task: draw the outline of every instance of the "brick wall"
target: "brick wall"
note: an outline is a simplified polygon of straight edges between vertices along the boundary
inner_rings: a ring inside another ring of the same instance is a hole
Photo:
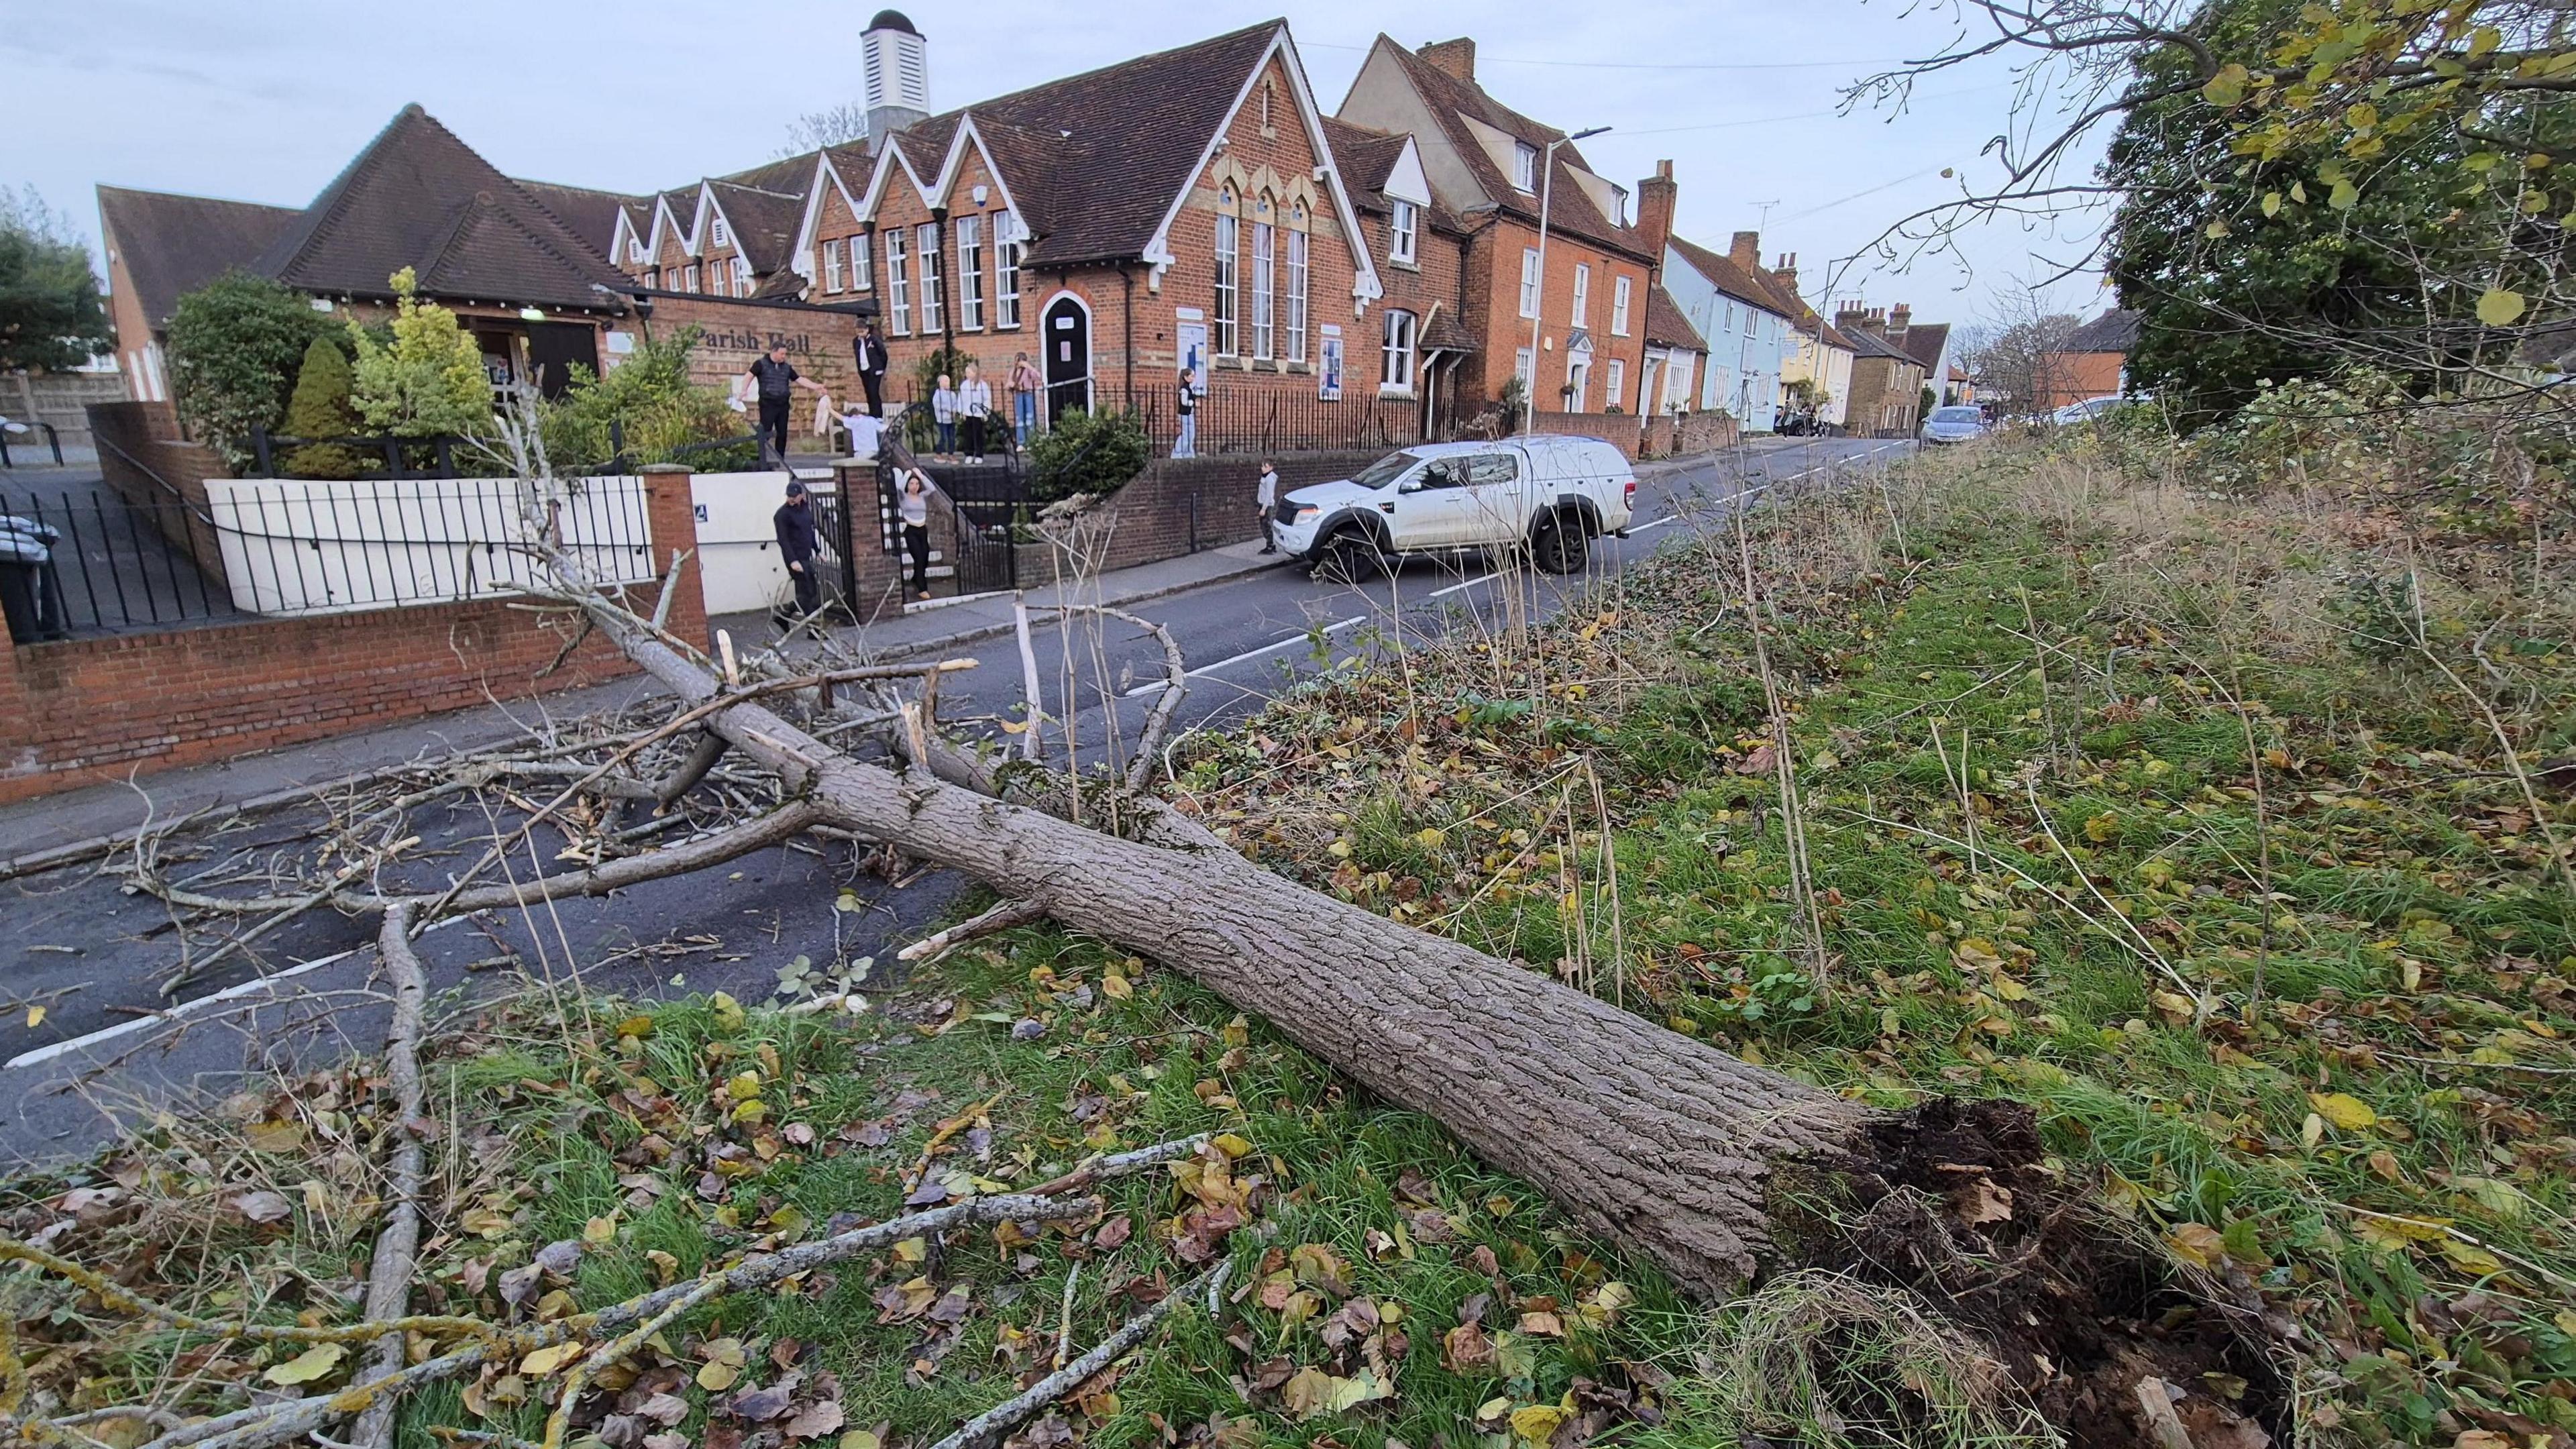
[[[527,611],[492,601],[256,622],[14,647],[0,673],[0,711],[17,722],[0,763],[0,801],[28,798],[102,780],[222,759],[485,703],[596,683],[632,669],[603,642],[592,638],[559,671],[542,673],[571,635],[568,622],[549,626]],[[662,555],[693,540],[687,471],[647,469],[654,539]],[[706,637],[703,598],[693,558],[680,582],[668,625],[691,643]],[[635,601],[649,613],[653,598]]]
[[[219,541],[201,516],[207,504],[206,480],[233,476],[219,454],[207,444],[182,440],[175,409],[168,403],[126,402],[90,404],[86,410],[102,479],[123,501],[144,513],[168,541],[189,553],[211,583],[221,584],[225,573]]]
[[[1540,411],[1533,414],[1530,431],[1537,434],[1590,437],[1603,439],[1618,447],[1631,461],[1639,457],[1642,438],[1639,418],[1632,414],[1574,413]]]

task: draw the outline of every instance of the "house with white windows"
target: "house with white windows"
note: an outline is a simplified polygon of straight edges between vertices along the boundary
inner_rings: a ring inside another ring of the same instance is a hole
[[[1801,305],[1758,265],[1758,239],[1754,233],[1738,232],[1728,254],[1720,255],[1675,235],[1667,244],[1663,281],[1679,310],[1703,340],[1707,352],[1692,410],[1724,410],[1748,433],[1772,432],[1776,426],[1785,360],[1795,351],[1794,322]]]

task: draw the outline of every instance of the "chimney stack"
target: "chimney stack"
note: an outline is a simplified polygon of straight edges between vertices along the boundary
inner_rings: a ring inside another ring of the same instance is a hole
[[[1660,277],[1677,203],[1677,188],[1671,159],[1656,162],[1655,175],[1639,182],[1637,231],[1643,248],[1653,259],[1650,269],[1650,281]]]
[[[1891,338],[1902,338],[1909,326],[1911,309],[1909,304],[1895,304],[1889,319],[1888,329]]]
[[[1733,234],[1728,255],[1730,261],[1748,272],[1759,268],[1759,234],[1755,231],[1738,231]]]
[[[1475,81],[1475,41],[1469,36],[1429,43],[1420,47],[1417,53],[1421,59],[1454,78],[1472,85]]]
[[[1793,296],[1797,295],[1798,287],[1797,254],[1792,251],[1781,254],[1778,264],[1773,269],[1774,274],[1778,277],[1783,285]]]

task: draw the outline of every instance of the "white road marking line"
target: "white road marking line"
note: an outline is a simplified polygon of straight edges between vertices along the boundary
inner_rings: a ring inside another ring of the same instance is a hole
[[[1439,599],[1489,581],[1498,576],[1493,573],[1488,573],[1433,591],[1426,596],[1429,599]]]
[[[1668,515],[1645,524],[1632,527],[1627,531],[1631,536],[1681,521],[1679,515]]]
[[[1184,678],[1194,678],[1309,641],[1315,631],[1305,631],[1279,640],[1267,645],[1185,672]],[[1122,697],[1133,698],[1159,691],[1165,687],[1165,680],[1159,679],[1127,690]],[[1349,627],[1365,622],[1369,616],[1364,615],[1348,618],[1322,627],[1321,633],[1327,636]]]
[[[372,946],[352,948],[240,983],[205,997],[193,999],[152,1015],[139,1017],[78,1037],[20,1054],[0,1066],[0,1072],[40,1064],[94,1045],[154,1027],[180,1021],[200,1007],[246,996],[280,982],[342,961],[367,950]],[[470,914],[444,918],[424,928],[423,934],[470,920]]]

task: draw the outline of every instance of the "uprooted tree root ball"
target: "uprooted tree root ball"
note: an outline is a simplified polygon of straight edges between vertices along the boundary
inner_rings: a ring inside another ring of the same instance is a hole
[[[2139,1386],[2157,1386],[2198,1449],[2242,1449],[2289,1440],[2285,1388],[2272,1361],[2260,1310],[2231,1302],[2224,1282],[2187,1276],[2137,1228],[2104,1212],[2096,1184],[2048,1159],[2032,1109],[2014,1102],[1941,1097],[1871,1123],[1861,1155],[1788,1169],[1773,1184],[1774,1215],[1799,1269],[1762,1286],[1742,1307],[1736,1347],[1718,1355],[1721,1402],[1736,1406],[1747,1431],[1776,1433],[1830,1421],[1872,1427],[1890,1444],[1974,1442],[2011,1433],[2047,1437],[2050,1425],[2081,1449],[2157,1443],[2158,1426]]]

